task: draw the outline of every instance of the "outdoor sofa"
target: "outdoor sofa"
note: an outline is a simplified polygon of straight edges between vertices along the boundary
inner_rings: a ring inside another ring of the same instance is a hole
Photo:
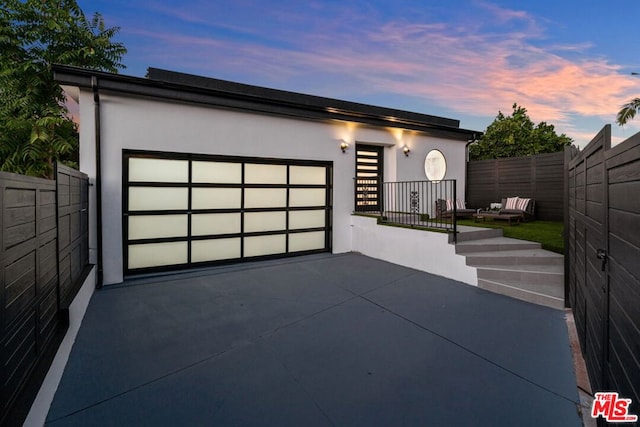
[[[499,211],[500,214],[517,214],[521,216],[521,220],[534,220],[535,200],[530,198],[509,197],[502,199],[502,207]]]
[[[452,218],[454,211],[453,200],[438,199],[436,202],[436,219]],[[458,218],[466,217],[471,218],[476,211],[476,210],[467,208],[465,202],[460,200],[455,200],[456,207],[455,211],[457,219]]]

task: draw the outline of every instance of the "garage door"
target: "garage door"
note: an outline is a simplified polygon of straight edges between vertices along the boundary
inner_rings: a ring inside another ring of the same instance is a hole
[[[331,180],[332,168],[330,162],[248,158],[125,151],[123,155],[124,190],[123,211],[124,271],[126,275],[248,260],[264,259],[331,251]]]

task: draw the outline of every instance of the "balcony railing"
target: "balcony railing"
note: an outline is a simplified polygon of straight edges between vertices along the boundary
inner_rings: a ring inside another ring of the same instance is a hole
[[[356,193],[356,211],[374,213],[380,215],[382,221],[393,224],[424,228],[439,229],[453,233],[454,241],[457,230],[455,201],[452,205],[450,210],[447,209],[447,200],[456,201],[456,180],[424,181],[385,182],[357,178],[356,183],[357,188],[361,190]]]

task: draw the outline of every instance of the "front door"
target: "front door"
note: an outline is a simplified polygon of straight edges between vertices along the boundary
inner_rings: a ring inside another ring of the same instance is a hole
[[[380,212],[382,204],[382,198],[383,162],[383,147],[379,146],[360,144],[356,144],[356,153],[355,204],[355,212]]]

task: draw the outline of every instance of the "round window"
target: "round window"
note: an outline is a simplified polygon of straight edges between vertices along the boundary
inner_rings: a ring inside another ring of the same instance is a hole
[[[428,180],[433,181],[439,181],[445,178],[446,170],[446,160],[444,156],[440,150],[434,149],[429,152],[426,156],[424,166],[425,174]]]

